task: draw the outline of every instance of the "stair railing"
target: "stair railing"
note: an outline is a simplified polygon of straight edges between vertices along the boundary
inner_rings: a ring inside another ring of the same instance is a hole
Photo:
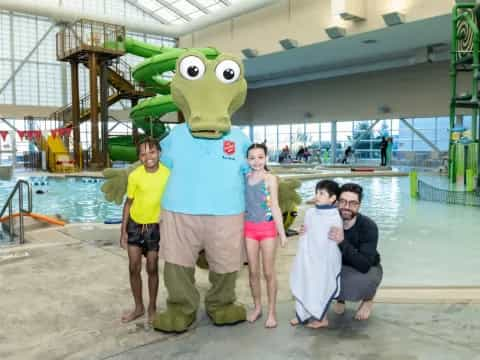
[[[32,213],[32,188],[30,183],[25,180],[20,179],[17,182],[6,201],[4,206],[0,213],[0,217],[2,217],[8,208],[9,233],[10,237],[10,241],[13,242],[14,238],[13,210],[13,199],[18,191],[19,207],[19,243],[22,244],[25,242],[24,235],[24,213]],[[27,209],[24,209],[23,205],[23,187],[25,186],[27,190]]]

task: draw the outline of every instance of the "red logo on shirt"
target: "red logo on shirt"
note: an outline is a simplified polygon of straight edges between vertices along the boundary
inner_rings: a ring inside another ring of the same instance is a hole
[[[226,140],[223,143],[223,149],[225,154],[228,155],[233,155],[235,152],[235,142]]]

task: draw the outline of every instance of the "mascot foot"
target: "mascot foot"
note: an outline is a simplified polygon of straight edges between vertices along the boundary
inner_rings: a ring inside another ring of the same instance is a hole
[[[166,312],[157,314],[157,315],[153,322],[153,328],[156,330],[169,333],[181,333],[187,331],[191,324],[195,321],[196,317],[195,314],[187,315],[183,313],[177,311],[167,310]]]
[[[220,307],[215,310],[209,311],[208,312],[209,317],[211,318],[214,324],[218,326],[233,325],[237,324],[241,322],[246,321],[246,309],[240,305],[231,304],[223,307]]]

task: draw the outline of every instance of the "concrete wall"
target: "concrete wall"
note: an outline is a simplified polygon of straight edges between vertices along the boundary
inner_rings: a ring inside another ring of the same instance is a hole
[[[246,105],[239,113],[235,115],[234,122],[239,125],[256,124],[274,124],[304,122],[313,122],[337,120],[341,121],[422,116],[449,115],[450,89],[449,62],[440,63],[431,63],[397,69],[353,75],[323,80],[274,87],[249,90]],[[458,92],[468,89],[471,84],[469,78],[460,79]],[[392,109],[390,113],[384,114],[379,111],[380,106],[386,106]],[[305,119],[306,112],[313,114],[313,118]]]
[[[406,15],[407,21],[413,21],[450,13],[454,4],[454,0],[365,0],[366,11],[366,20],[360,22],[344,21],[332,15],[330,0],[279,0],[278,3],[252,13],[241,16],[180,38],[180,47],[214,46],[226,52],[240,56],[242,48],[253,48],[258,50],[261,55],[282,50],[278,41],[285,38],[292,38],[297,40],[301,46],[328,40],[324,28],[334,25],[346,26],[348,34],[356,34],[386,27],[381,15],[393,10],[402,10]]]

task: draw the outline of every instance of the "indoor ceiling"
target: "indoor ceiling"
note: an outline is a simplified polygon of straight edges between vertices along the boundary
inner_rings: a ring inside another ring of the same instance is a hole
[[[199,17],[213,13],[218,10],[229,6],[234,3],[242,0],[126,0],[131,4],[143,10],[157,20],[164,24],[176,24],[189,22]]]
[[[250,88],[256,88],[321,79],[364,72],[374,71],[429,62],[449,60],[451,29],[451,15],[445,15],[384,28],[369,32],[308,45],[252,58],[245,59],[246,76],[248,80]]]

